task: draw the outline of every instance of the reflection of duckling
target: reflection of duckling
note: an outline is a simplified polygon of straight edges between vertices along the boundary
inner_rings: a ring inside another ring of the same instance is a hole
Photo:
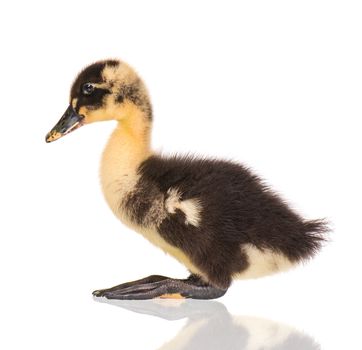
[[[163,157],[152,152],[150,146],[150,137],[152,122],[152,110],[147,91],[142,81],[128,65],[117,60],[107,60],[90,65],[79,74],[71,89],[70,104],[64,115],[46,137],[47,142],[53,141],[85,124],[98,121],[115,120],[119,123],[110,138],[104,152],[101,165],[101,182],[106,200],[117,217],[124,223],[142,234],[151,242],[179,260],[191,271],[191,276],[184,280],[173,279],[161,276],[151,276],[141,280],[120,285],[109,289],[96,291],[93,295],[119,299],[178,298],[191,298],[204,299],[220,297],[224,294],[234,278],[254,278],[284,270],[314,255],[320,248],[326,228],[322,221],[306,221],[296,214],[274,193],[263,184],[257,176],[241,165],[226,161],[182,156]]]
[[[269,320],[247,316],[237,316],[231,315],[223,304],[215,301],[181,300],[173,301],[168,300],[144,301],[113,300],[97,299],[104,302],[112,304],[137,313],[146,314],[169,320],[179,320],[187,317],[187,323],[173,339],[163,345],[159,350],[168,350],[231,349],[258,350],[315,350],[320,349],[319,345],[309,336],[298,331],[292,327]]]

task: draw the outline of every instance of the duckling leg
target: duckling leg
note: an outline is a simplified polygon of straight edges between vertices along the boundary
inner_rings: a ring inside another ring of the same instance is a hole
[[[140,300],[157,298],[176,299],[192,298],[195,299],[212,299],[220,297],[226,293],[227,289],[218,288],[202,281],[200,277],[192,274],[188,279],[175,279],[162,276],[150,276],[144,279],[119,285],[112,288],[93,292],[93,295],[97,297],[105,297],[108,299],[131,300]]]

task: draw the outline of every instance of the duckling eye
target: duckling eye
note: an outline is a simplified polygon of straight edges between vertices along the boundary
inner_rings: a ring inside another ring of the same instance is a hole
[[[82,85],[82,93],[85,95],[91,95],[93,92],[95,88],[93,87],[95,86],[90,83],[86,83]]]

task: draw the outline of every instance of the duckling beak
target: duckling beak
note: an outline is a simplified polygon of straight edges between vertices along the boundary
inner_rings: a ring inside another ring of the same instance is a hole
[[[69,106],[61,118],[51,131],[47,134],[45,139],[47,143],[52,142],[71,132],[75,130],[84,124],[84,116],[77,114],[72,105]]]

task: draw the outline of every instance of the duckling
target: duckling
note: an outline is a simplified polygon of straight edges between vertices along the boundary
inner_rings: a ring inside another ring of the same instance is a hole
[[[191,156],[164,156],[152,151],[150,144],[153,117],[151,103],[145,84],[129,65],[119,60],[103,60],[90,65],[80,72],[71,88],[69,106],[59,121],[46,136],[46,142],[52,142],[84,125],[101,121],[116,120],[117,124],[105,148],[101,162],[101,185],[106,201],[113,212],[123,223],[184,264],[191,273],[187,279],[177,279],[154,275],[135,281],[121,284],[111,288],[93,291],[93,296],[121,300],[164,298],[214,299],[224,295],[234,279],[243,278],[256,278],[286,270],[314,256],[320,249],[326,238],[327,226],[324,220],[305,220],[295,212],[256,175],[243,165],[229,161]]]

